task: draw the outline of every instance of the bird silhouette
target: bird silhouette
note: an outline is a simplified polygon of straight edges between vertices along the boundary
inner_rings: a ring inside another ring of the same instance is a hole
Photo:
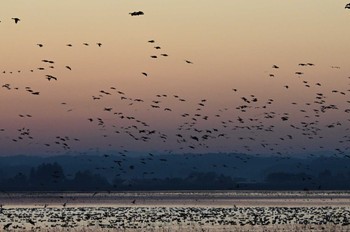
[[[46,79],[49,81],[53,80],[57,81],[57,78],[51,75],[46,75]]]
[[[137,11],[133,12],[128,13],[132,16],[137,16],[144,15],[144,12],[140,11]]]
[[[21,21],[19,18],[15,17],[11,19],[15,21],[15,25],[16,24],[20,21]]]

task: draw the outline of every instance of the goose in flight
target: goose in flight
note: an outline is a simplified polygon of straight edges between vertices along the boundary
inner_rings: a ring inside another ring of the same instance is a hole
[[[348,3],[347,5],[346,3],[345,9],[350,9],[350,3]]]
[[[137,11],[129,13],[131,16],[137,16],[144,15],[144,12],[140,11]]]
[[[194,63],[188,60],[185,60],[185,62],[189,64],[193,64]]]
[[[15,17],[16,18],[12,18],[12,20],[14,20],[16,24],[20,21],[20,19]]]
[[[46,79],[48,79],[48,81],[54,80],[57,81],[57,78],[51,75],[46,75]]]

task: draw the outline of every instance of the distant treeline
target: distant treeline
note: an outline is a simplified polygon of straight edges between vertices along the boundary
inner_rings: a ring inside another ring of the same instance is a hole
[[[172,178],[168,177],[164,178],[143,178],[123,179],[117,176],[111,181],[99,174],[94,173],[89,170],[76,172],[75,175],[66,176],[62,167],[56,163],[44,163],[31,169],[29,175],[18,172],[15,176],[7,178],[2,178],[0,182],[0,190],[3,191],[114,191],[147,190],[233,190],[237,189],[252,190],[326,190],[330,189],[335,190],[350,190],[350,173],[344,174],[340,173],[333,175],[328,169],[321,172],[316,176],[303,173],[273,172],[266,175],[264,181],[258,182],[247,182],[243,179],[235,178],[212,172],[194,172],[184,178],[176,177]]]

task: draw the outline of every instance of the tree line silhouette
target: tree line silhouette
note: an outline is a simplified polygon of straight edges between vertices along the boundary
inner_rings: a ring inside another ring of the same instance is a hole
[[[100,174],[96,174],[89,170],[81,171],[77,171],[74,175],[66,176],[63,169],[58,163],[44,163],[31,169],[28,175],[20,172],[14,176],[0,179],[0,190],[3,191],[112,191],[147,190],[233,190],[237,189],[256,190],[330,190],[328,189],[350,190],[350,172],[346,173],[338,173],[334,175],[328,170],[324,170],[315,175],[303,173],[274,172],[268,173],[265,177],[264,181],[258,182],[248,182],[242,178],[234,178],[213,172],[194,172],[183,178],[179,177],[153,178],[135,178],[125,179],[117,176],[111,181]],[[4,175],[4,171],[0,170],[0,174]]]

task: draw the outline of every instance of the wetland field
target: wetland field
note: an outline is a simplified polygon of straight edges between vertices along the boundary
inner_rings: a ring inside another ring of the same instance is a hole
[[[299,192],[295,191],[191,191],[163,192],[73,192],[9,193],[1,192],[0,197],[1,210],[0,219],[1,231],[350,231],[350,192],[332,191]]]

